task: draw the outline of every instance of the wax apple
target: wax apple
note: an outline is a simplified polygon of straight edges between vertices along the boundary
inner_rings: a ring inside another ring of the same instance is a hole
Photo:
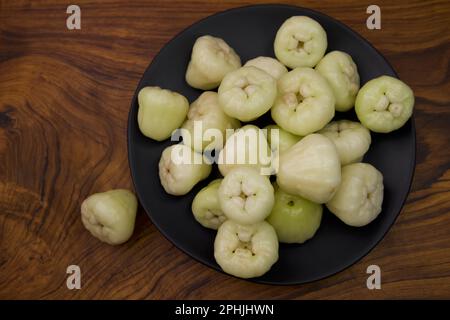
[[[369,149],[371,142],[371,138],[370,131],[358,122],[355,122],[347,120],[342,120],[329,123],[326,127],[318,132],[332,140],[336,147],[340,158],[341,166],[355,162],[360,162],[365,154]]]
[[[332,51],[324,56],[317,65],[315,69],[328,81],[333,91],[336,101],[335,107],[337,111],[347,111],[354,106],[356,95],[358,92],[360,84],[360,80],[357,67],[350,55],[347,54],[341,51]]]
[[[356,98],[355,109],[358,118],[364,126],[374,132],[387,133],[398,129],[403,126],[412,115],[414,104],[414,95],[412,90],[404,83],[400,80],[389,76],[381,76],[366,83],[360,90]]]
[[[271,107],[275,100],[277,92],[276,80],[263,70],[251,66],[247,66],[227,74],[220,85],[218,90],[219,98],[219,102],[224,112],[231,117],[247,122],[255,119],[267,112]]]
[[[327,36],[325,31],[319,23],[309,17],[303,16],[295,16],[286,20],[278,30],[274,43],[274,51],[277,59],[290,68],[305,67],[314,67],[324,55],[327,47]]]
[[[270,75],[277,80],[284,74],[288,72],[287,68],[277,60],[273,58],[264,56],[261,56],[250,60],[246,62],[244,66],[252,66],[260,69],[266,72]]]
[[[273,226],[276,231],[279,241],[285,243],[302,243],[313,237],[320,225],[322,216],[322,205],[317,204],[299,196],[289,194],[277,186],[275,186],[275,203],[271,213],[267,219],[267,221]]]
[[[217,230],[220,226],[226,219],[226,217],[223,212],[220,206],[218,194],[218,190],[220,186],[222,179],[214,180],[201,190],[199,192],[195,197],[192,204],[192,211],[195,218],[199,223],[205,227],[210,229]]]
[[[278,81],[278,96],[271,110],[271,114],[274,121],[283,129],[293,134],[303,136],[317,131],[323,128],[333,117],[335,113],[335,99],[331,88],[327,81],[316,71],[310,68],[297,68],[282,76]]]
[[[251,278],[260,276],[267,272],[278,259],[278,242],[276,233],[272,226],[264,221],[251,225],[241,225],[231,220],[226,220],[220,227],[216,236],[214,244],[214,256],[217,262],[225,272],[240,278]]]
[[[287,150],[292,146],[296,144],[302,137],[290,133],[280,127],[276,125],[269,125],[264,128],[267,129],[266,134],[268,142],[272,151],[272,152],[276,152],[281,153]],[[272,130],[278,130],[278,141],[272,140]]]
[[[186,120],[181,128],[187,131],[182,131],[183,141],[184,144],[188,145],[196,151],[201,152],[205,150],[221,150],[225,142],[224,139],[227,129],[236,129],[240,127],[240,123],[237,119],[232,118],[225,114],[219,105],[218,99],[218,95],[216,92],[208,91],[201,94],[191,105]],[[217,129],[220,138],[214,135],[208,136],[208,129]],[[199,126],[199,130],[195,130],[195,125]]]
[[[200,181],[208,177],[211,171],[211,164],[207,163],[200,153],[194,152],[189,146],[178,144],[167,147],[162,153],[159,165],[159,175],[161,184],[167,193],[174,195],[182,195],[186,194]]]
[[[274,190],[268,177],[260,174],[256,169],[243,167],[231,170],[221,183],[218,192],[220,207],[227,218],[235,221],[241,224],[250,224],[262,221],[270,214],[274,203]]]
[[[279,168],[277,176],[277,183],[282,189],[291,194],[300,196],[316,203],[324,203],[330,200],[334,194],[341,181],[341,166],[336,148],[331,140],[320,134],[312,134],[305,137],[296,144],[280,155]]]
[[[376,168],[369,164],[365,163],[356,163],[342,167],[342,182],[332,199],[326,204],[327,208],[341,220],[348,225],[357,227],[364,226],[370,223],[380,214],[382,208],[384,184],[383,183],[383,176]]]
[[[183,96],[178,93],[156,87],[145,87],[139,91],[138,98],[139,109],[138,110],[138,124],[141,131],[144,135],[158,141],[161,141],[169,138],[174,130],[180,127],[186,117],[189,106],[188,100]]]
[[[241,62],[239,57],[233,49],[221,38],[213,37],[209,35],[205,35],[198,38],[193,46],[191,58],[185,76],[187,83],[194,88],[206,90],[217,88],[226,74],[241,67]]]
[[[124,189],[117,189],[101,193],[97,193],[90,196],[81,204],[81,214],[82,222],[86,229],[95,237],[102,241],[112,245],[117,245],[126,242],[131,236],[134,229],[137,206],[137,199],[133,193]]]
[[[253,125],[246,125],[239,129],[228,138],[223,149],[219,154],[218,159],[218,165],[220,172],[225,177],[231,169],[238,167],[250,167],[261,171],[266,169],[270,172],[271,158],[271,151],[264,133],[257,127]]]

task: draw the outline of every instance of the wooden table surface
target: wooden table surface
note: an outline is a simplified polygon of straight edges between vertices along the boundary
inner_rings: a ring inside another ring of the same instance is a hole
[[[138,213],[134,235],[125,245],[114,247],[102,243],[85,231],[80,218],[80,202],[90,194],[118,187],[132,188],[127,158],[126,134],[128,113],[132,96],[143,71],[161,47],[175,35],[194,22],[218,11],[251,3],[236,1],[93,1],[75,1],[81,8],[81,30],[66,30],[67,1],[16,1],[0,0],[0,298],[77,299],[143,298],[147,299],[188,298],[228,299],[253,298],[321,299],[450,298],[450,31],[450,1],[376,1],[381,8],[382,30],[367,30],[366,25],[366,8],[372,2],[356,1],[301,1],[301,5],[321,11],[345,23],[362,35],[384,54],[403,80],[413,88],[416,96],[415,117],[417,132],[417,164],[411,194],[396,223],[381,243],[357,264],[330,278],[305,285],[280,287],[256,284],[230,277],[205,267],[177,249],[156,230],[141,208]],[[66,286],[66,267],[72,264],[80,265],[82,273],[80,290],[68,290]],[[372,264],[380,265],[382,273],[382,290],[368,290],[366,268]]]

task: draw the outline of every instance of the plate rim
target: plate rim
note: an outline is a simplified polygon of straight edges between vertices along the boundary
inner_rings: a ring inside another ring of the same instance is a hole
[[[395,216],[392,222],[386,229],[382,235],[366,252],[347,263],[345,267],[341,268],[336,271],[324,276],[318,276],[302,281],[290,281],[278,282],[263,280],[259,278],[240,278],[225,272],[220,268],[216,268],[207,263],[200,258],[184,249],[173,241],[171,236],[166,233],[154,220],[148,210],[143,206],[141,201],[144,197],[136,186],[136,181],[134,171],[131,164],[132,157],[130,144],[131,144],[130,124],[136,120],[132,116],[134,103],[137,99],[138,91],[144,81],[144,76],[151,67],[154,62],[165,50],[168,46],[190,28],[211,18],[239,10],[264,7],[268,8],[272,7],[298,9],[318,15],[321,15],[329,19],[338,24],[361,40],[364,44],[369,46],[380,56],[393,72],[396,78],[399,78],[397,73],[385,56],[370,42],[346,24],[335,18],[317,10],[296,5],[268,3],[269,4],[254,4],[229,8],[209,15],[198,20],[184,28],[177,33],[165,43],[154,56],[142,74],[132,97],[127,120],[127,156],[129,169],[134,190],[138,197],[139,203],[152,223],[161,234],[176,248],[191,258],[212,270],[219,272],[233,278],[253,283],[276,286],[293,286],[306,284],[330,278],[348,269],[370,254],[374,248],[378,246],[396,222],[402,211],[411,191],[415,173],[417,153],[417,145],[414,110],[409,122],[411,120],[412,140],[412,153],[407,192],[401,204],[399,212]]]

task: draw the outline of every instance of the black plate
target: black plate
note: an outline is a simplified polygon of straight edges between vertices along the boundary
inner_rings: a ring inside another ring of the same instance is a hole
[[[128,134],[129,161],[135,188],[142,205],[157,228],[176,246],[189,255],[216,270],[220,270],[214,259],[213,253],[214,231],[204,228],[193,219],[190,207],[195,194],[212,179],[219,175],[216,168],[209,179],[199,184],[186,196],[174,197],[165,193],[160,183],[158,175],[158,164],[162,150],[173,142],[156,142],[140,134],[137,122],[137,94],[142,87],[155,85],[176,91],[184,95],[192,102],[202,92],[188,86],[184,77],[193,44],[198,37],[207,34],[223,38],[240,56],[243,62],[260,55],[273,56],[273,41],[278,28],[288,18],[295,15],[306,15],[318,21],[326,30],[328,38],[328,51],[341,50],[350,54],[357,64],[362,84],[375,77],[382,75],[396,76],[393,69],[382,55],[360,36],[342,23],[321,13],[307,9],[284,5],[259,5],[233,9],[213,15],[194,24],[179,34],[162,48],[145,72],[136,90],[129,115]],[[267,274],[253,281],[271,284],[299,284],[324,278],[345,269],[367,254],[384,236],[398,216],[410,189],[415,163],[415,132],[413,120],[409,120],[401,129],[389,134],[372,134],[372,145],[364,160],[372,164],[384,174],[385,194],[382,212],[376,220],[366,227],[358,228],[349,227],[325,210],[321,226],[314,238],[301,245],[280,245],[279,260]],[[337,114],[336,118],[356,119],[353,111],[342,114]],[[258,124],[268,124],[271,118],[266,116]]]

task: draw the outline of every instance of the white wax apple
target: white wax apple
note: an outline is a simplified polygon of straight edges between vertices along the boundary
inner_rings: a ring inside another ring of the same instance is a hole
[[[241,225],[231,220],[226,220],[220,227],[216,236],[214,244],[214,255],[217,262],[224,272],[242,278],[251,278],[261,276],[267,272],[278,259],[278,242],[276,233],[272,226],[264,221],[251,225]]]
[[[305,67],[314,67],[324,55],[327,47],[327,36],[325,31],[318,22],[306,16],[293,16],[285,21],[278,30],[274,43],[274,51],[277,59],[290,68]]]
[[[220,186],[222,179],[216,179],[211,182],[198,193],[195,197],[192,203],[192,211],[195,218],[202,226],[215,230],[217,230],[220,226],[226,219],[226,217],[223,212],[220,206],[218,194],[218,190]]]
[[[285,243],[303,243],[314,236],[320,225],[322,216],[322,205],[313,202],[299,196],[289,194],[277,186],[275,184],[275,203],[271,213],[267,219],[267,221],[273,226],[276,231],[279,241]]]
[[[231,117],[247,122],[256,119],[268,111],[274,103],[277,92],[276,80],[266,72],[255,67],[247,66],[228,73],[224,78],[219,87],[218,92],[220,105],[225,113]]]
[[[205,90],[210,90],[218,87],[225,75],[230,72],[241,67],[241,62],[239,57],[234,50],[221,38],[206,35],[198,38],[195,43],[192,50],[191,59],[188,65],[185,77],[188,84],[195,88]]]
[[[300,196],[316,203],[324,203],[330,200],[336,191],[341,181],[341,166],[338,153],[334,144],[330,139],[320,134],[312,134],[305,137],[286,151],[280,155],[279,168],[277,176],[277,183],[282,189],[291,194]]]
[[[272,158],[271,162],[272,174],[276,174],[278,172],[279,162],[279,155],[283,152],[287,150],[292,146],[298,142],[302,137],[292,134],[284,130],[276,125],[269,125],[263,128],[267,130],[263,132],[265,133],[271,150],[271,154]]]
[[[333,141],[337,149],[342,166],[348,164],[355,162],[360,162],[365,154],[369,149],[371,142],[371,138],[370,131],[358,122],[354,122],[348,120],[332,121],[323,129],[318,132],[324,135]]]
[[[121,244],[127,241],[133,233],[137,208],[137,199],[133,193],[124,189],[117,189],[101,193],[97,193],[90,196],[84,200],[81,206],[81,214],[82,222],[85,227],[93,236],[106,243],[113,245]]]
[[[333,117],[335,113],[335,99],[331,88],[327,81],[316,71],[310,68],[297,68],[282,76],[278,81],[278,96],[271,110],[271,114],[273,119],[280,127],[289,132],[296,135],[304,136],[322,129]]]
[[[320,61],[315,68],[329,83],[333,91],[336,101],[335,107],[337,111],[347,111],[354,106],[356,96],[360,86],[360,79],[356,65],[350,55],[341,51],[332,51],[324,56]]]
[[[182,130],[183,142],[184,144],[188,145],[196,151],[201,152],[205,150],[215,149],[218,150],[222,149],[225,142],[224,139],[226,133],[226,129],[236,129],[240,127],[240,123],[237,119],[232,118],[225,114],[219,105],[218,99],[218,95],[216,92],[208,91],[203,93],[191,104],[186,120],[182,126],[186,131]],[[209,129],[216,129],[220,135],[221,139],[214,135],[209,135]],[[195,126],[200,126],[201,130],[195,130]],[[188,133],[189,137],[186,136]]]
[[[341,220],[348,225],[356,227],[364,226],[370,223],[380,214],[382,208],[384,184],[383,183],[383,176],[376,168],[369,164],[365,163],[355,163],[342,167],[342,182],[334,196],[326,205],[329,210],[333,213]]]
[[[235,131],[227,140],[224,147],[219,154],[218,159],[218,165],[220,173],[225,177],[231,169],[238,167],[251,167],[260,170],[267,169],[269,172],[271,164],[271,152],[265,136],[262,130],[253,125],[247,125]]]
[[[284,74],[288,72],[287,68],[277,60],[273,58],[264,56],[260,56],[253,59],[247,61],[244,65],[245,66],[252,66],[260,69],[266,72],[270,75],[277,80]]]
[[[277,125],[268,125],[263,129],[267,129],[266,134],[268,142],[273,153],[281,153],[287,150],[301,140],[302,136],[295,135],[283,129]],[[277,136],[272,134],[272,130],[278,130],[278,140],[272,140],[272,136],[276,137]]]
[[[182,195],[186,194],[200,181],[208,177],[211,171],[211,164],[207,163],[201,154],[193,151],[190,147],[182,144],[177,144],[168,147],[163,151],[159,163],[159,175],[161,183],[166,192],[172,195]]]
[[[144,87],[139,91],[138,98],[139,109],[138,110],[138,124],[141,131],[144,135],[158,141],[161,141],[169,138],[174,130],[180,127],[186,117],[189,107],[189,102],[185,97],[178,93],[158,87]]]
[[[371,80],[364,85],[358,92],[355,103],[355,110],[358,118],[364,126],[372,131],[382,133],[388,133],[402,127],[411,116],[413,111],[414,103],[414,94],[410,87],[400,80],[389,76],[382,76]]]
[[[235,221],[241,224],[253,224],[264,220],[271,212],[274,202],[274,190],[268,177],[259,173],[256,169],[243,167],[231,170],[223,180],[220,185],[218,192],[220,207],[227,218]]]

